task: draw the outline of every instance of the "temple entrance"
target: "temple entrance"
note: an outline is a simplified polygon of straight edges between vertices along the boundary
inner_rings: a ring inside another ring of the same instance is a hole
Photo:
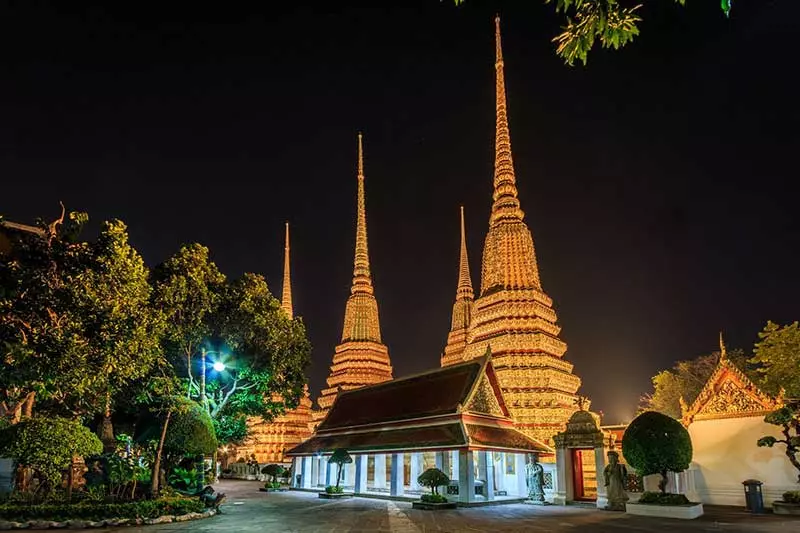
[[[596,501],[597,497],[597,477],[594,448],[575,448],[571,450],[572,454],[573,480],[574,494],[573,498],[577,501]]]

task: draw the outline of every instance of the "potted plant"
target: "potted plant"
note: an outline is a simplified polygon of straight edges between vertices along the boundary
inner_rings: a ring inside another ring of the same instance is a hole
[[[685,495],[668,493],[666,489],[668,483],[667,472],[684,472],[689,466],[693,451],[690,437],[686,429],[676,420],[666,415],[649,410],[635,418],[626,430],[622,440],[622,450],[627,463],[643,475],[660,474],[659,492],[645,492],[638,502],[626,504],[626,511],[631,514],[689,519],[697,518],[703,514],[702,504],[689,502]]]
[[[261,469],[261,473],[268,476],[264,486],[260,490],[264,492],[269,492],[281,490],[281,485],[277,478],[284,474],[285,470],[281,465],[275,464],[269,464]]]
[[[442,471],[436,468],[429,468],[422,473],[417,480],[419,484],[431,488],[431,493],[421,495],[420,501],[412,503],[412,508],[428,510],[451,509],[456,508],[456,503],[448,501],[446,497],[438,493],[438,487],[448,485],[450,481],[449,477]]]
[[[344,494],[343,487],[340,486],[343,465],[352,463],[353,459],[345,449],[341,448],[335,450],[329,460],[329,463],[337,464],[337,469],[336,486],[327,486],[324,493],[319,494],[319,498],[336,499],[352,496],[349,494]]]
[[[776,501],[772,503],[774,514],[795,515],[800,515],[800,490],[796,490],[792,491],[783,492],[782,501]]]

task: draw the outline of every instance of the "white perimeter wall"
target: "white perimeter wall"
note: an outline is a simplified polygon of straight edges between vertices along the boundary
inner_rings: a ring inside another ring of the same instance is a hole
[[[764,422],[762,416],[696,421],[687,427],[694,447],[693,466],[697,493],[703,503],[711,504],[745,506],[743,480],[756,479],[763,482],[764,504],[769,508],[774,500],[779,500],[783,492],[800,488],[796,482],[798,473],[790,463],[784,453],[785,447],[777,444],[774,448],[758,447],[756,443],[760,437],[768,435],[783,438],[778,427]]]

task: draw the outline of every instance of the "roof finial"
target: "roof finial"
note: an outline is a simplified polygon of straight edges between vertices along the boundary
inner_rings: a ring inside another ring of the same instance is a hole
[[[357,175],[362,178],[364,174],[363,167],[363,155],[362,138],[362,134],[360,131],[358,134],[358,168]]]
[[[719,334],[720,352],[720,361],[724,360],[726,359],[727,355],[726,347],[723,338],[723,334],[721,330]]]
[[[289,228],[288,220],[285,224],[285,246],[284,271],[281,307],[291,320],[293,317],[293,310],[291,290],[290,267],[290,251]]]
[[[504,75],[504,65],[500,29],[499,14],[495,19],[496,59],[496,126],[494,186],[492,213],[490,219],[490,225],[507,218],[523,219],[524,214],[520,207],[512,158],[509,127],[507,116],[507,106]]]
[[[358,133],[358,173],[357,178],[358,182],[357,199],[357,222],[353,285],[351,289],[351,293],[362,292],[373,293],[369,261],[365,207],[364,175],[363,166],[363,155],[362,134]]]

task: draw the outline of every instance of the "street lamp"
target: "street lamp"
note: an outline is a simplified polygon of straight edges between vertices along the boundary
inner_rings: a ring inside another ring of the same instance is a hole
[[[208,405],[206,393],[206,370],[207,364],[206,359],[207,355],[215,353],[220,356],[220,353],[216,351],[208,351],[203,347],[201,350],[201,365],[200,388],[200,397],[201,405],[208,411]],[[214,362],[212,366],[215,371],[220,372],[226,369],[226,365],[221,361],[219,360]]]

